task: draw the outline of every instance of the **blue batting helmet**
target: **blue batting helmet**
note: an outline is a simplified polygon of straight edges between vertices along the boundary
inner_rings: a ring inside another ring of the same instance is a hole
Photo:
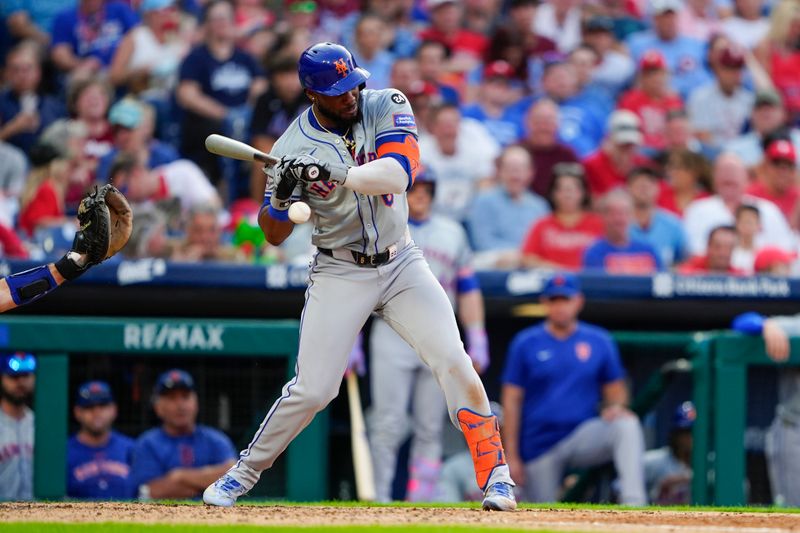
[[[303,52],[298,62],[298,72],[301,83],[304,88],[327,96],[338,96],[353,89],[366,82],[370,75],[365,69],[358,67],[351,53],[342,45],[328,42],[315,44]]]

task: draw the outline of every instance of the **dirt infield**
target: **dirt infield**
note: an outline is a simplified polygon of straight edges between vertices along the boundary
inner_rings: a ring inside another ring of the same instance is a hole
[[[338,507],[328,506],[242,505],[232,509],[213,508],[196,505],[175,505],[131,503],[0,503],[0,522],[72,522],[95,523],[99,522],[250,525],[404,525],[415,524],[444,525],[474,525],[508,527],[525,529],[544,528],[569,531],[662,532],[768,532],[787,531],[800,532],[800,514],[762,513],[650,511],[538,509],[525,509],[510,513],[490,513],[475,509],[453,508],[389,507]]]

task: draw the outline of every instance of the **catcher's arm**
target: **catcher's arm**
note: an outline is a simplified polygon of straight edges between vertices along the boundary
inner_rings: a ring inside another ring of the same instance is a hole
[[[56,262],[11,275],[0,281],[0,313],[34,301],[55,289],[65,281],[75,279],[91,267],[114,255],[126,244],[132,229],[132,212],[126,198],[112,185],[107,185],[82,200],[78,213],[80,228],[74,238],[71,250]]]
[[[18,274],[13,274],[5,279],[0,279],[0,313],[10,310],[18,306],[12,294],[12,290],[8,280],[37,270],[42,279],[47,279],[48,272],[53,281],[53,289],[62,284],[65,280],[58,271],[53,263],[41,267]]]

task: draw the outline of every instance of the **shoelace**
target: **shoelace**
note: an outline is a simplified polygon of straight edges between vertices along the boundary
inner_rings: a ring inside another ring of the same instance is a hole
[[[504,497],[510,498],[512,493],[509,485],[505,483],[497,483],[491,486],[488,492],[497,494]]]
[[[226,476],[223,483],[220,486],[221,490],[228,492],[232,492],[237,490],[241,488],[241,484],[230,476]]]

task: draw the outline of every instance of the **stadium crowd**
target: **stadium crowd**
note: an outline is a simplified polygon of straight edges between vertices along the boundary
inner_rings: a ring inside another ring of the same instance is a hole
[[[423,164],[438,178],[434,210],[466,225],[478,269],[534,267],[602,269],[611,274],[644,274],[656,271],[797,274],[798,168],[800,101],[800,5],[794,0],[420,0],[287,0],[283,3],[254,0],[83,0],[59,1],[3,0],[0,4],[0,55],[4,77],[0,99],[0,257],[42,259],[63,251],[71,239],[77,202],[92,185],[113,182],[135,205],[136,228],[124,257],[160,257],[178,261],[305,262],[311,251],[306,227],[278,249],[266,243],[255,221],[265,186],[262,170],[211,155],[204,148],[204,138],[213,131],[244,140],[265,151],[308,104],[295,72],[299,52],[318,40],[340,41],[351,49],[359,65],[371,72],[368,88],[396,87],[408,96],[417,115]]]
[[[628,393],[617,348],[606,332],[576,320],[583,304],[579,281],[567,272],[595,268],[611,274],[649,274],[655,272],[798,275],[800,100],[800,4],[797,0],[364,0],[289,0],[282,3],[257,0],[0,0],[3,85],[0,95],[0,257],[42,259],[62,254],[72,240],[77,203],[92,186],[112,181],[134,204],[135,225],[124,258],[159,257],[177,261],[306,262],[311,253],[310,224],[301,225],[280,248],[267,244],[256,222],[266,182],[262,170],[208,154],[203,143],[209,133],[224,133],[266,151],[308,104],[296,73],[296,58],[311,44],[325,39],[344,43],[370,75],[368,89],[397,88],[408,97],[416,114],[424,172],[436,177],[433,211],[465,226],[477,269],[547,268],[567,273],[550,278],[541,302],[548,312],[544,325],[521,332],[510,348],[503,380],[509,462],[517,478],[548,481],[526,487],[529,500],[555,499],[567,467],[613,461],[620,475],[621,501],[640,505],[657,493],[685,490],[655,485],[646,469],[640,423],[627,408]],[[117,411],[107,383],[89,382],[78,391],[74,415],[81,427],[71,443],[70,489],[79,496],[81,477],[96,479],[98,473],[80,469],[87,448],[110,445],[121,458],[108,460],[106,475],[128,478],[131,463],[140,479],[123,483],[125,497],[193,497],[227,468],[236,453],[226,437],[196,424],[197,402],[192,377],[174,369],[154,384],[153,407],[163,424],[132,442],[110,432]],[[33,388],[32,368],[3,367],[6,426],[32,428],[32,414],[24,405]],[[675,445],[656,459],[675,485],[687,486],[685,439],[693,411],[683,404],[675,421]],[[581,371],[539,371],[540,364],[569,351]],[[559,404],[558,392],[575,388],[586,393],[563,411],[541,407]]]

